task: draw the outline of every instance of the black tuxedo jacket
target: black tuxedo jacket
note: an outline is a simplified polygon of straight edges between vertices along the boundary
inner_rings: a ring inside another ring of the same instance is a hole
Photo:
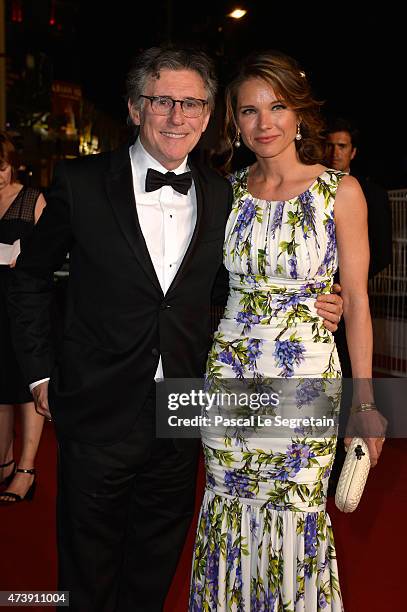
[[[137,217],[128,145],[116,151],[61,163],[56,169],[44,212],[19,257],[9,297],[16,348],[27,384],[51,375],[49,393],[50,407],[59,435],[96,444],[108,444],[123,438],[130,430],[151,386],[161,353],[165,377],[187,378],[202,376],[210,341],[210,302],[213,285],[222,264],[222,251],[225,226],[232,200],[231,186],[214,171],[190,162],[197,198],[197,222],[188,250],[173,282],[164,296],[154,270]],[[68,251],[70,255],[70,272],[62,349],[53,358],[50,339],[49,306],[52,289],[53,272],[61,267]]]

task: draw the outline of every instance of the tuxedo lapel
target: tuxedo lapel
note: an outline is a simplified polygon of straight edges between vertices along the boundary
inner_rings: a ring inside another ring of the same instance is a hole
[[[137,213],[136,203],[134,193],[133,180],[128,146],[125,146],[111,153],[111,164],[110,169],[106,177],[106,187],[108,196],[115,215],[122,232],[135,254],[140,265],[158,291],[162,294],[162,290],[155,272],[140,225]]]
[[[177,286],[181,280],[187,266],[194,252],[202,230],[202,226],[204,205],[204,193],[201,176],[197,168],[188,159],[188,164],[191,169],[197,202],[197,217],[195,226],[192,237],[181,264],[168,290],[167,294]]]

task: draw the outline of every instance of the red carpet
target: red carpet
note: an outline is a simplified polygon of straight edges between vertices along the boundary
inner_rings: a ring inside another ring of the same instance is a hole
[[[380,463],[370,474],[363,498],[357,511],[350,516],[338,512],[330,498],[328,506],[334,529],[341,584],[346,612],[401,612],[405,608],[405,558],[407,550],[407,538],[405,524],[407,505],[407,441],[398,439],[386,442]],[[38,488],[33,502],[24,503],[14,507],[0,507],[0,540],[1,544],[0,579],[0,590],[55,590],[56,581],[55,526],[55,442],[52,425],[46,423],[38,457]],[[195,517],[165,608],[165,612],[186,612],[187,607],[190,561],[192,553],[193,535],[197,517]],[[201,468],[199,477],[197,498],[201,498],[203,485],[203,472]],[[49,606],[35,610],[53,610]]]

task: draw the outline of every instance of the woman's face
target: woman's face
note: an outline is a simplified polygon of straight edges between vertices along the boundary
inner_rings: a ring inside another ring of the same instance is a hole
[[[247,147],[253,151],[257,157],[266,158],[275,158],[291,147],[295,153],[295,138],[298,120],[295,112],[289,108],[285,102],[276,95],[272,87],[260,78],[251,78],[244,82],[238,90],[236,113],[237,122],[243,140]]]
[[[11,165],[4,162],[0,162],[0,189],[4,189],[6,187],[11,184],[12,172],[12,170]]]

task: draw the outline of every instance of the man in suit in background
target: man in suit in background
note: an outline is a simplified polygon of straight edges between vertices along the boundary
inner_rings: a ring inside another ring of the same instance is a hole
[[[152,48],[142,53],[126,79],[130,120],[140,129],[137,141],[116,151],[65,162],[56,168],[46,211],[19,260],[10,302],[14,314],[16,346],[39,412],[54,419],[59,443],[58,537],[60,589],[70,590],[72,612],[157,612],[162,609],[193,512],[198,445],[184,445],[180,441],[155,438],[155,378],[194,378],[202,376],[210,341],[209,315],[212,287],[222,264],[222,250],[225,226],[232,199],[231,186],[213,170],[194,163],[188,156],[206,128],[214,103],[216,82],[210,60],[201,52]],[[50,353],[48,307],[53,274],[70,251],[70,271],[64,337],[56,362]],[[334,295],[320,299],[320,315],[338,322],[342,301]]]

